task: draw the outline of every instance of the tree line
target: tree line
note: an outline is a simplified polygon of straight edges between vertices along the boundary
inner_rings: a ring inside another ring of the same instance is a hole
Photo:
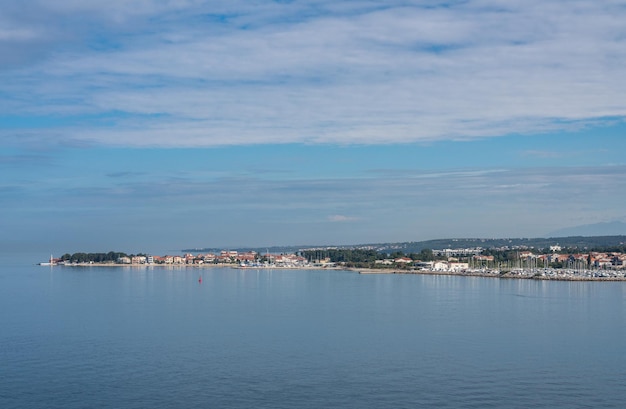
[[[306,250],[301,252],[301,255],[306,258],[308,262],[313,263],[319,262],[323,260],[330,260],[330,262],[343,264],[349,267],[362,267],[371,266],[375,264],[377,260],[394,259],[405,257],[409,258],[414,261],[432,261],[438,259],[443,259],[443,257],[436,257],[431,249],[424,249],[417,253],[410,253],[406,254],[400,251],[389,253],[381,253],[375,250],[357,249],[326,249],[322,250]]]
[[[67,253],[61,256],[61,260],[72,263],[87,263],[92,262],[96,263],[109,262],[115,262],[121,257],[131,257],[134,255],[130,255],[130,256],[123,252],[117,252],[111,251],[107,253],[86,253],[80,252],[72,254]]]

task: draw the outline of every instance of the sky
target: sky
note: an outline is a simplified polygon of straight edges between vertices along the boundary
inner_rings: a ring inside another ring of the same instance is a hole
[[[0,26],[0,247],[8,251],[33,250],[48,253],[115,251],[159,253],[187,248],[292,245],[336,245],[468,237],[542,237],[554,230],[593,223],[626,222],[626,2],[609,0],[564,1],[506,0],[429,1],[391,0],[214,1],[192,0],[11,0],[3,2]]]

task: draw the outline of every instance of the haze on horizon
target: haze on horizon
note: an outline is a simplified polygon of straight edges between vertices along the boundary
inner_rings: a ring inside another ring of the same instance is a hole
[[[95,0],[91,2],[26,0],[3,5],[0,21],[0,232],[0,247],[7,250],[68,251],[157,251],[197,247],[335,244],[412,241],[449,237],[537,237],[574,226],[626,221],[626,75],[626,7],[622,1],[360,1],[217,1]]]

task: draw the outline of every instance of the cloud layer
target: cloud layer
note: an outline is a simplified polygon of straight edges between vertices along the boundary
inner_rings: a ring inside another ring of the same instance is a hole
[[[175,248],[209,245],[350,244],[369,242],[415,240],[443,237],[537,237],[560,227],[614,220],[624,220],[624,204],[626,188],[626,166],[593,166],[548,168],[425,170],[413,169],[375,170],[356,176],[323,177],[309,174],[263,173],[249,169],[238,174],[230,171],[223,173],[194,165],[172,172],[167,161],[154,154],[148,161],[157,164],[151,171],[134,167],[130,159],[122,167],[113,160],[123,153],[116,151],[111,155],[107,169],[94,168],[88,159],[80,170],[76,163],[64,170],[67,160],[52,159],[53,166],[28,158],[19,157],[0,165],[9,171],[23,161],[29,170],[2,183],[4,173],[0,172],[0,205],[5,211],[0,226],[14,240],[39,237],[42,231],[60,231],[49,240],[75,240],[67,247],[86,246],[112,248],[141,245],[149,247],[168,246]]]
[[[7,119],[0,136],[6,143],[88,143],[124,146],[203,146],[299,142],[316,143],[385,143],[464,139],[575,128],[625,118],[626,62],[626,8],[621,1],[484,1],[452,2],[422,1],[294,1],[290,2],[132,1],[53,2],[29,0],[7,6],[0,19],[0,106]],[[27,117],[27,124],[54,120],[53,127],[14,126],[13,117]]]

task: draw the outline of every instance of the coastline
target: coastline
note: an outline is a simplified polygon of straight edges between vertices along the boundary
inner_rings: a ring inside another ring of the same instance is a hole
[[[626,276],[616,276],[612,277],[598,276],[584,276],[578,275],[568,272],[562,272],[557,275],[539,275],[533,271],[512,273],[510,272],[502,274],[498,272],[462,271],[445,271],[423,270],[408,270],[391,269],[351,268],[348,270],[368,275],[373,274],[393,274],[412,275],[410,274],[425,275],[458,276],[469,277],[494,278],[499,279],[514,279],[552,281],[626,281]]]
[[[188,268],[201,269],[224,268],[229,268],[241,270],[328,270],[337,270],[346,271],[350,269],[336,267],[312,266],[279,266],[275,265],[269,266],[243,266],[231,264],[155,264],[134,264],[112,263],[82,263],[60,264],[47,264],[37,263],[36,265],[47,267],[105,267],[128,268],[156,268],[179,269]]]
[[[366,268],[313,266],[242,266],[230,264],[132,264],[110,263],[74,263],[72,264],[38,264],[45,267],[76,267],[80,268],[93,267],[111,267],[133,269],[187,269],[191,268],[196,269],[230,268],[241,270],[320,270],[347,271],[365,275],[391,274],[412,275],[428,275],[451,276],[474,277],[504,279],[514,279],[552,281],[626,281],[626,275],[618,276],[596,276],[592,274],[599,274],[600,270],[594,271],[587,271],[585,276],[572,271],[551,270],[548,275],[534,271],[527,271],[521,270],[512,272],[502,273],[495,271],[451,271],[417,270],[385,269]]]

